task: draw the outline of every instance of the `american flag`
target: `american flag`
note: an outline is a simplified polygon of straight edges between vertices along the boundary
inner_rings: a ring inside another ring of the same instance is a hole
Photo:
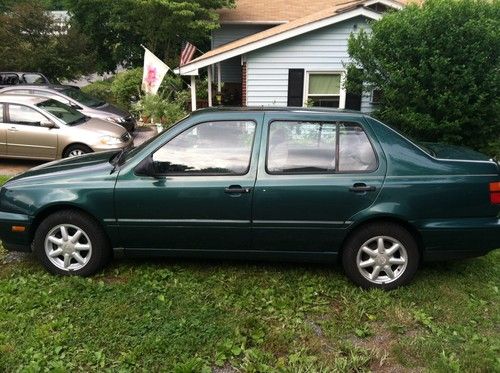
[[[180,66],[182,66],[188,63],[192,60],[195,53],[197,49],[195,46],[188,42],[186,42],[182,50],[181,55],[180,62]]]

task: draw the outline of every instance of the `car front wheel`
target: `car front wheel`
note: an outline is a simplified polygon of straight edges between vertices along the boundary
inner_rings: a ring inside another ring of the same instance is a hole
[[[34,251],[41,262],[49,271],[55,274],[89,276],[101,269],[106,263],[110,256],[110,250],[107,238],[102,229],[92,217],[78,211],[66,210],[50,215],[42,221],[35,233],[34,242]]]
[[[349,238],[344,247],[342,258],[344,270],[348,277],[355,283],[364,288],[379,288],[390,290],[409,283],[417,271],[420,257],[418,248],[414,238],[406,229],[396,224],[388,223],[375,223],[360,228]]]

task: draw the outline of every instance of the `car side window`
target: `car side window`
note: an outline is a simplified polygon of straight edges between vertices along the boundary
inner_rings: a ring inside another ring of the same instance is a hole
[[[23,76],[25,83],[30,84],[42,84],[46,83],[46,82],[42,75],[38,74],[23,74]]]
[[[355,123],[341,123],[339,126],[339,172],[343,173],[350,172],[367,172],[376,170],[377,166],[377,158],[373,148],[366,134],[361,126]]]
[[[153,154],[153,160],[156,173],[166,175],[245,175],[249,169],[256,124],[252,121],[222,121],[220,122],[207,122],[196,125],[183,132],[167,143]]]
[[[29,107],[22,105],[13,104],[9,104],[9,123],[25,125],[39,125],[42,123],[47,121],[47,118],[37,111]]]
[[[267,171],[272,174],[297,173],[333,173],[336,169],[337,125],[334,123],[312,122],[295,122],[275,121],[270,124],[268,148],[267,153]]]

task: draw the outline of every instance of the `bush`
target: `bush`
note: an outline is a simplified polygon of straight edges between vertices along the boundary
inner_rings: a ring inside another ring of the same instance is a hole
[[[111,89],[115,103],[121,107],[128,110],[131,108],[132,103],[137,101],[140,98],[143,70],[142,68],[135,68],[118,73],[112,82]]]
[[[100,99],[107,102],[116,103],[111,89],[112,81],[110,80],[105,80],[103,81],[97,81],[86,86],[81,88],[82,91],[92,96]]]
[[[348,70],[348,74],[361,71],[363,81],[371,88],[376,87],[383,91],[382,103],[374,114],[382,120],[421,140],[430,141],[441,141],[469,146],[482,151],[500,153],[498,141],[500,130],[500,81],[498,52],[500,48],[500,2],[483,0],[428,0],[421,6],[409,6],[398,12],[390,13],[374,24],[371,33],[362,31],[349,39],[349,52],[353,61]]]
[[[163,124],[166,129],[173,124],[187,115],[185,108],[185,101],[181,99],[171,100],[165,99],[158,95],[144,95],[137,103],[133,104],[132,109],[134,113],[140,117],[146,122]]]

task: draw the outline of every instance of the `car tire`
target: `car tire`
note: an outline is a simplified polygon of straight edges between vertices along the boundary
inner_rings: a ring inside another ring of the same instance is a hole
[[[50,215],[41,222],[35,233],[33,243],[33,250],[35,254],[48,271],[54,274],[67,275],[89,276],[96,273],[108,263],[111,257],[111,250],[108,238],[99,224],[90,215],[74,210],[63,210]]]
[[[83,144],[75,144],[69,146],[65,149],[63,154],[63,158],[66,158],[78,156],[94,152],[91,148]]]
[[[347,239],[342,252],[342,262],[345,273],[351,281],[365,289],[378,288],[386,290],[391,290],[406,284],[412,280],[419,266],[420,254],[416,241],[410,232],[401,226],[393,223],[384,223],[380,222],[367,225],[359,228]]]

